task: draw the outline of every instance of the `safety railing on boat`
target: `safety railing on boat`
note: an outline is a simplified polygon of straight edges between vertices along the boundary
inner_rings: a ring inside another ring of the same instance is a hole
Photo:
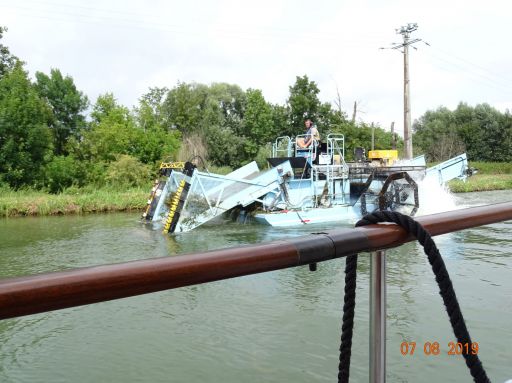
[[[332,156],[339,155],[341,160],[345,163],[344,158],[345,160],[345,145],[344,134],[332,133],[327,135],[327,149],[328,153]]]
[[[111,300],[247,275],[316,263],[363,252],[371,252],[370,313],[370,382],[385,382],[385,249],[396,247],[415,239],[401,228],[395,225],[370,225],[351,229],[339,229],[283,240],[259,244],[170,257],[134,261],[125,263],[107,265],[0,280],[0,319],[4,319]],[[446,212],[416,218],[433,236],[512,219],[512,202],[507,202]]]
[[[272,145],[272,150],[271,157],[291,157],[293,154],[293,144],[291,138],[288,136],[279,136]]]
[[[294,157],[304,157],[309,159],[311,164],[316,159],[319,142],[312,137],[311,135],[307,134],[300,135],[296,135],[294,145],[295,150]],[[304,144],[309,141],[308,145],[304,147]]]

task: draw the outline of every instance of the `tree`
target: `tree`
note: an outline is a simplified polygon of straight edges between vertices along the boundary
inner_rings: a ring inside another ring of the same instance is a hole
[[[128,108],[118,104],[116,99],[112,93],[107,92],[105,94],[98,96],[97,100],[93,107],[91,114],[92,122],[92,127],[102,122],[129,124],[133,123],[133,121]]]
[[[413,126],[415,133],[415,144],[429,156],[429,161],[438,161],[445,160],[461,152],[465,149],[470,159],[474,161],[508,161],[512,159],[512,130],[510,124],[510,115],[504,114],[486,104],[481,104],[473,107],[461,102],[454,111],[441,107],[434,111],[427,111]]]
[[[231,164],[237,164],[246,161],[249,152],[253,152],[254,143],[244,138],[244,127],[243,123],[246,100],[245,92],[237,85],[222,83],[214,83],[210,85],[178,83],[176,87],[170,90],[165,101],[163,109],[169,123],[183,134],[184,140],[188,141],[190,137],[198,135],[204,138],[208,148],[208,156],[212,162],[221,166]],[[238,138],[242,138],[243,144],[242,150],[237,146],[239,142]]]
[[[321,104],[318,98],[318,95],[320,91],[317,85],[314,81],[309,81],[307,74],[302,77],[297,76],[294,85],[289,87],[290,94],[287,102],[289,106],[290,119],[291,126],[295,134],[302,134],[304,125],[305,118],[310,118],[317,119]]]
[[[467,124],[468,120],[464,118],[457,121],[453,113],[448,109],[443,106],[434,111],[428,111],[413,123],[414,138],[415,146],[427,156],[428,161],[437,162],[446,160],[460,153],[455,152],[464,147],[463,141],[459,138],[458,131],[470,126]]]
[[[139,101],[139,106],[135,110],[136,119],[139,126],[143,131],[150,130],[160,129],[160,128],[169,130],[173,128],[167,120],[164,110],[164,99],[169,91],[167,87],[160,88],[154,87],[156,88],[150,88],[148,92],[141,97]]]
[[[208,148],[208,158],[210,162],[218,166],[228,166],[232,168],[236,168],[239,167],[248,161],[248,152],[252,153],[256,151],[257,153],[257,147],[248,140],[235,134],[228,128],[221,128],[213,126],[208,129],[205,136],[208,143],[212,143]]]
[[[246,93],[246,102],[244,114],[242,134],[248,138],[259,146],[275,139],[276,130],[272,124],[272,109],[263,97],[261,90],[248,89]]]
[[[109,162],[115,160],[117,154],[125,154],[134,155],[138,144],[137,139],[137,132],[134,120],[127,108],[118,104],[112,93],[107,93],[99,96],[95,104],[91,113],[92,121],[89,128],[83,133],[83,137],[80,143],[74,143],[75,150],[73,154],[79,158],[94,162],[101,161]]]
[[[507,162],[512,162],[512,114],[508,110],[503,114],[502,121],[503,132],[502,137],[502,153],[499,154],[500,161]]]
[[[469,158],[473,159],[477,158],[481,158],[484,153],[484,149],[481,143],[483,138],[482,136],[483,132],[481,129],[473,107],[465,103],[460,102],[455,111],[445,110],[445,114],[443,119],[445,131],[441,133],[450,134],[455,133],[460,139],[462,141],[468,152]],[[441,134],[437,137],[435,137],[433,145],[435,148],[435,143]],[[442,123],[439,123],[438,130],[443,128]]]
[[[135,110],[135,117],[138,127],[136,134],[138,144],[135,149],[134,153],[139,160],[144,163],[151,164],[161,160],[165,157],[174,157],[180,146],[179,140],[181,136],[180,132],[171,125],[167,118],[164,108],[164,98],[169,91],[167,88],[150,88],[149,92],[143,95],[139,101],[139,105]]]
[[[41,167],[51,158],[52,144],[51,133],[48,127],[48,123],[51,119],[51,111],[49,107],[40,97],[28,78],[27,73],[23,70],[22,65],[18,62],[13,69],[5,74],[0,80],[0,170],[1,178],[11,186],[15,188],[25,185],[34,185],[41,179]]]
[[[506,145],[506,137],[510,135],[510,132],[507,132],[503,123],[503,114],[488,104],[484,103],[475,106],[474,111],[475,122],[479,129],[480,142],[475,142],[468,146],[468,155],[476,153],[481,161],[506,161],[506,158],[510,156],[511,147]]]
[[[179,150],[181,134],[178,130],[167,131],[162,128],[144,131],[138,128],[134,133],[134,139],[136,143],[134,149],[130,151],[135,157],[143,163],[149,164],[153,164],[161,161],[165,158],[174,158]]]
[[[178,83],[178,85],[169,91],[162,107],[166,119],[171,127],[178,129],[182,133],[187,134],[197,132],[201,130],[201,125],[202,116],[208,94],[208,86],[200,84],[194,84]]]
[[[108,163],[114,161],[121,155],[129,155],[144,163],[152,164],[168,156],[172,156],[178,151],[180,134],[174,130],[169,131],[155,120],[155,115],[150,118],[153,122],[148,124],[147,129],[136,125],[136,119],[125,106],[119,105],[111,92],[98,97],[91,114],[92,120],[89,129],[84,132],[82,141],[74,144],[75,149],[73,154],[79,158],[93,162],[104,162]],[[139,107],[139,121],[141,116]]]
[[[466,148],[463,141],[460,138],[455,132],[447,132],[439,135],[436,141],[436,144],[431,146],[429,151],[428,156],[429,161],[436,162],[441,162],[451,158],[465,152]]]
[[[271,112],[271,125],[273,126],[274,136],[273,140],[280,136],[290,135],[294,135],[293,131],[290,128],[289,116],[289,112],[288,107],[276,104],[270,104]]]
[[[319,105],[318,110],[316,117],[315,122],[320,132],[328,132],[333,126],[345,124],[346,120],[338,111],[333,109],[330,103],[323,103]]]
[[[73,80],[70,76],[63,77],[59,69],[51,69],[50,77],[41,72],[36,72],[36,87],[41,97],[47,100],[53,111],[53,118],[50,125],[54,136],[54,149],[56,155],[67,154],[66,145],[70,136],[78,138],[80,130],[85,126],[85,116],[82,114],[88,106],[88,99],[83,93],[77,90]]]
[[[12,70],[19,61],[17,57],[11,54],[8,47],[0,43],[0,79],[7,73]],[[0,26],[0,41],[3,37],[3,33],[7,32],[7,28]]]
[[[210,85],[206,102],[204,113],[203,126],[206,127],[216,125],[224,128],[228,128],[238,135],[243,135],[242,129],[242,121],[244,117],[244,106],[246,102],[246,94],[238,85],[223,83],[214,83]]]

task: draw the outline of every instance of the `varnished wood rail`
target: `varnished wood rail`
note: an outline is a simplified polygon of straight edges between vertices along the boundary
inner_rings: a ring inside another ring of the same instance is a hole
[[[144,294],[235,277],[293,267],[343,257],[351,254],[395,247],[414,239],[396,225],[382,224],[350,229],[340,229],[272,242],[204,252],[100,266],[0,280],[0,319],[15,317]],[[512,219],[512,202],[469,208],[416,218],[433,236]]]

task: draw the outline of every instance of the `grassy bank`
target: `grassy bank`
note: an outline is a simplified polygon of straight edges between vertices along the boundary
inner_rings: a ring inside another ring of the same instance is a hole
[[[451,191],[455,193],[483,191],[501,190],[512,189],[512,174],[477,174],[469,178],[466,182],[458,180],[450,181],[448,185]]]
[[[4,187],[0,187],[0,218],[4,217],[34,216],[61,215],[127,211],[141,211],[145,208],[151,187],[150,182],[146,187],[125,189],[117,188],[95,188],[87,185],[84,189],[72,187],[59,194],[50,194],[44,191],[32,190],[22,190],[14,191]],[[219,174],[227,174],[233,170],[228,167],[211,167],[208,171]]]
[[[487,162],[469,162],[470,167],[474,168],[478,170],[478,174],[482,175],[495,174],[501,174],[512,175],[512,163]]]
[[[145,208],[150,186],[145,188],[119,189],[102,188],[98,189],[88,188],[83,189],[71,188],[59,194],[50,194],[40,191],[28,190],[14,191],[0,187],[0,217],[32,216],[41,215],[79,214],[101,212],[128,211],[141,211]],[[488,163],[472,162],[470,166],[478,169],[478,173],[464,182],[456,180],[449,183],[450,190],[455,193],[512,189],[512,163]],[[231,170],[226,168],[224,174]],[[219,169],[214,169],[219,173]]]
[[[471,177],[465,182],[457,180],[451,181],[448,185],[451,191],[456,193],[467,192],[501,190],[512,189],[512,163],[470,162],[470,167],[474,168],[478,170],[477,174]]]
[[[70,189],[60,194],[49,194],[44,192],[29,190],[18,191],[4,190],[0,190],[0,217],[73,214],[82,214],[87,213],[120,211],[141,210],[145,207],[149,191],[149,188],[137,188],[125,190],[97,189],[82,190],[80,189]]]

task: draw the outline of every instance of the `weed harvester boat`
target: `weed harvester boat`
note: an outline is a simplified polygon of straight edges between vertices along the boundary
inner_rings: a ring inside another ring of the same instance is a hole
[[[159,177],[155,182],[142,219],[146,222],[161,223],[164,233],[187,232],[235,208],[245,212],[250,209],[255,212],[254,219],[258,222],[274,226],[287,226],[316,223],[335,222],[355,220],[367,213],[377,210],[389,210],[414,215],[419,207],[419,197],[418,182],[423,181],[442,184],[454,178],[465,180],[469,173],[466,153],[427,169],[424,155],[410,160],[398,160],[397,150],[372,150],[367,157],[364,148],[355,148],[353,162],[345,162],[345,140],[343,134],[329,134],[325,143],[315,143],[306,149],[297,144],[306,137],[300,135],[293,139],[287,136],[277,138],[272,147],[272,155],[268,160],[270,169],[260,170],[254,161],[226,175],[215,174],[200,170],[191,162],[161,163]]]

